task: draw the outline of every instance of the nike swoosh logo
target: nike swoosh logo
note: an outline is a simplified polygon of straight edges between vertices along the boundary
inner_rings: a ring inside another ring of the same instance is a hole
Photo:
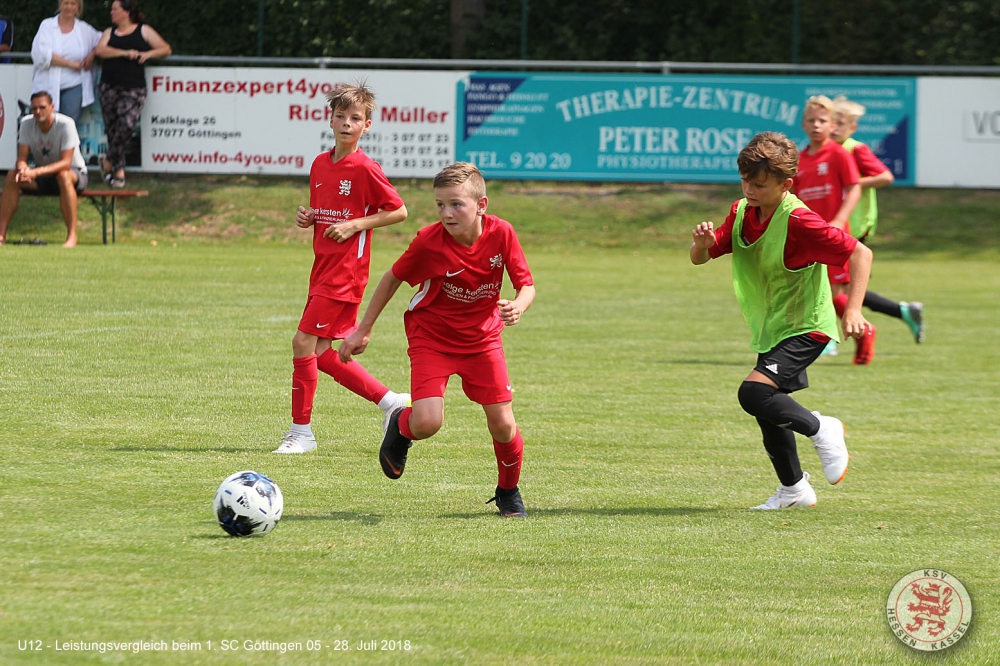
[[[501,461],[502,462],[500,463],[506,467],[512,467],[517,465],[518,463],[515,461],[514,463],[508,464],[505,462]]]
[[[462,269],[454,272],[446,271],[446,277],[452,277],[457,275],[464,271],[466,269]]]
[[[401,475],[401,470],[397,469],[388,458],[384,456],[380,456],[381,458],[397,477]]]
[[[506,388],[508,391],[512,390],[512,386],[508,384],[507,386],[506,384]]]
[[[315,188],[319,188],[324,183],[317,183],[315,186]]]
[[[316,324],[316,328],[320,328],[321,329],[326,327],[330,325],[328,323],[326,324]]]

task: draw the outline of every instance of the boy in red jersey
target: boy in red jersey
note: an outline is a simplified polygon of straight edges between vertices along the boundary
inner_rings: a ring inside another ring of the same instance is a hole
[[[357,329],[344,340],[338,353],[345,362],[366,349],[375,320],[404,281],[421,289],[412,297],[404,318],[411,368],[412,407],[393,410],[378,454],[383,471],[391,480],[401,477],[412,441],[431,437],[442,427],[444,415],[444,394],[450,375],[460,375],[465,395],[483,406],[498,465],[498,482],[493,499],[503,517],[523,517],[527,515],[518,487],[524,444],[512,411],[512,391],[500,336],[505,326],[516,325],[535,297],[533,279],[514,229],[508,222],[487,213],[486,183],[478,169],[470,163],[456,163],[439,172],[433,182],[440,222],[421,229],[407,250],[383,276]],[[512,301],[499,297],[505,269],[516,291]]]
[[[752,334],[751,348],[758,353],[757,364],[739,388],[738,398],[744,410],[756,418],[763,437],[763,443],[781,484],[774,495],[753,509],[766,510],[815,506],[816,495],[800,465],[794,433],[809,436],[818,452],[828,482],[837,485],[847,472],[848,457],[843,425],[838,419],[807,410],[788,395],[809,385],[806,370],[837,332],[829,282],[823,267],[848,264],[855,278],[848,287],[848,302],[841,322],[845,336],[862,336],[870,325],[860,312],[871,264],[871,250],[842,230],[828,223],[789,192],[800,158],[794,143],[779,133],[767,132],[756,135],[741,151],[737,161],[745,197],[734,203],[723,225],[716,230],[710,220],[695,226],[689,255],[696,266],[731,253],[734,290]]]
[[[311,428],[311,414],[320,370],[332,376],[339,384],[379,406],[384,414],[383,426],[387,426],[388,416],[395,408],[408,404],[409,395],[392,392],[357,363],[341,363],[331,341],[342,339],[354,329],[361,300],[369,278],[370,252],[370,230],[401,222],[408,216],[403,201],[383,173],[380,166],[359,149],[358,141],[369,130],[375,103],[374,93],[363,84],[339,86],[327,96],[333,115],[330,125],[335,135],[335,148],[316,157],[310,171],[310,208],[299,207],[295,223],[301,228],[313,227],[314,264],[311,271],[308,298],[297,332],[293,338],[292,423],[290,430],[274,453],[291,454],[305,453],[316,449],[316,441]]]
[[[850,217],[860,198],[860,179],[855,161],[845,149],[831,139],[835,109],[832,100],[823,95],[809,97],[804,107],[802,125],[809,138],[809,146],[800,152],[798,172],[794,176],[792,188],[798,198],[833,226],[850,234]],[[856,339],[855,364],[866,365],[874,358],[875,328],[871,327],[862,337]],[[851,279],[848,264],[828,267],[833,297],[846,291]],[[843,309],[837,309],[837,315],[843,317]]]
[[[835,114],[831,138],[845,148],[854,158],[860,174],[861,198],[850,219],[851,235],[863,242],[875,235],[878,219],[876,190],[894,183],[894,175],[867,145],[852,138],[857,129],[859,120],[866,112],[865,107],[842,96],[834,98]],[[918,344],[925,340],[925,330],[923,318],[923,304],[919,302],[896,302],[869,290],[865,296],[864,306],[878,312],[905,321]],[[835,307],[841,307],[837,302],[838,298],[845,299],[846,295],[835,296]]]

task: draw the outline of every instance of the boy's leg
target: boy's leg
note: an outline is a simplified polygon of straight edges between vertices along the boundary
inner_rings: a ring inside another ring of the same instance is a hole
[[[787,429],[807,436],[812,440],[823,464],[826,477],[833,484],[838,483],[846,472],[849,457],[843,438],[843,426],[839,420],[807,410],[793,399],[788,393],[808,387],[807,367],[819,356],[825,345],[806,334],[784,340],[771,351],[759,355],[757,365],[740,387],[738,396],[741,406],[750,414],[779,428]]]
[[[504,490],[512,490],[517,488],[523,459],[523,450],[524,442],[513,416],[512,403],[508,402],[482,406],[487,417],[487,422],[493,441],[493,446],[498,468],[498,487]]]
[[[318,381],[316,348],[317,338],[299,330],[292,339],[293,355],[293,366],[291,396],[292,423],[287,434],[274,453],[292,454],[305,453],[314,450],[317,444],[311,428],[311,417]]]
[[[798,456],[794,431],[780,427],[765,419],[758,417],[756,418],[763,436],[763,444],[781,484],[787,486],[794,486],[803,478],[803,474]]]
[[[853,363],[859,365],[867,365],[873,360],[875,353],[875,343],[877,331],[875,326],[873,324],[861,338],[855,339],[855,352]],[[848,299],[848,294],[845,292],[836,295],[833,299],[834,307],[838,317],[842,319]],[[868,305],[868,295],[873,292],[866,292],[864,305]],[[884,301],[889,301],[875,294],[875,298],[880,298]]]
[[[366,370],[358,361],[353,359],[347,363],[341,362],[335,348],[331,347],[318,356],[318,369],[332,377],[338,383],[352,392],[369,401],[378,404],[390,390]]]

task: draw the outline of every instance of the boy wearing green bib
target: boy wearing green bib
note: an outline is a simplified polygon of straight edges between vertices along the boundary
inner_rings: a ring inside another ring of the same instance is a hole
[[[757,363],[740,387],[737,395],[743,409],[756,418],[763,436],[763,443],[780,482],[777,492],[764,503],[751,508],[766,510],[815,506],[817,496],[799,462],[794,433],[809,437],[818,453],[828,483],[838,484],[846,474],[849,457],[844,439],[844,426],[838,419],[807,410],[788,395],[808,386],[807,367],[819,356],[830,339],[839,339],[826,266],[841,266],[849,262],[852,277],[842,324],[844,335],[857,338],[869,332],[871,327],[860,311],[871,267],[872,252],[846,232],[829,224],[789,192],[798,167],[799,154],[795,144],[781,133],[765,132],[754,137],[740,153],[737,160],[744,197],[733,204],[724,224],[716,229],[710,220],[695,226],[689,255],[696,266],[731,253],[734,291],[751,332],[751,348],[758,353]]]
[[[894,183],[894,175],[872,151],[867,145],[854,139],[853,134],[857,131],[859,119],[866,113],[865,107],[842,96],[834,98],[835,112],[831,137],[852,155],[858,167],[860,177],[861,197],[850,218],[851,234],[862,242],[874,236],[878,220],[876,190]],[[919,302],[894,301],[870,290],[866,292],[863,305],[876,312],[900,319],[907,324],[916,342],[921,343],[925,338],[925,329],[923,317],[923,304]],[[842,307],[836,296],[834,302],[835,308]]]

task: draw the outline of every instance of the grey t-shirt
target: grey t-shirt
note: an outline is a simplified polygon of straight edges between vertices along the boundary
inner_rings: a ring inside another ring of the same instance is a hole
[[[80,142],[75,123],[71,118],[59,113],[54,113],[54,123],[47,133],[42,132],[32,115],[22,119],[19,134],[18,144],[28,146],[36,166],[45,166],[58,161],[63,150],[73,149],[72,167],[81,171],[86,171],[86,165],[80,150]]]

